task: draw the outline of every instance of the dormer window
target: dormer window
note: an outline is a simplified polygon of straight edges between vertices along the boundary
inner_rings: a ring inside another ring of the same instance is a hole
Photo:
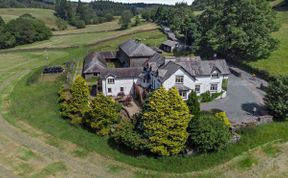
[[[108,78],[107,80],[108,84],[114,84],[115,82],[114,78]]]
[[[214,80],[215,79],[219,78],[219,73],[217,72],[213,72],[211,76]]]
[[[184,76],[176,76],[175,82],[178,84],[183,84],[184,82]]]

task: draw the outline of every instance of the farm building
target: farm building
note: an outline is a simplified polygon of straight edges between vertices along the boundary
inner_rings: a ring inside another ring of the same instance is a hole
[[[173,52],[178,46],[178,42],[170,40],[168,40],[164,42],[160,45],[160,49],[166,52]]]

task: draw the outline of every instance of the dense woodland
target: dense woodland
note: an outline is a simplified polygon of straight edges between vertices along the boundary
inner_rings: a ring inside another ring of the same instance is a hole
[[[38,20],[30,15],[31,14],[24,14],[16,19],[9,21],[6,25],[4,21],[0,15],[0,49],[15,47],[15,46],[20,45],[32,43],[38,41],[46,40],[50,38],[52,35],[51,30],[47,27],[45,25],[42,21]]]
[[[145,19],[149,21],[153,21],[162,25],[169,26],[185,44],[192,45],[192,52],[193,52],[205,58],[211,58],[216,55],[227,59],[239,59],[243,60],[256,59],[269,56],[271,52],[278,47],[278,41],[272,37],[272,32],[279,30],[279,25],[276,19],[276,12],[273,11],[270,5],[267,1],[257,0],[240,0],[236,1],[220,0],[215,1],[210,1],[203,12],[199,15],[194,15],[192,8],[184,3],[179,3],[172,7],[160,7],[156,9],[151,9],[143,10],[142,14]]]

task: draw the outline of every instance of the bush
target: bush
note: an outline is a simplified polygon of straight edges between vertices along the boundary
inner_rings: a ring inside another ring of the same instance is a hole
[[[279,77],[272,81],[270,83],[266,91],[266,95],[264,99],[266,105],[269,111],[275,118],[279,120],[283,120],[287,119],[288,115],[288,78],[287,76],[285,77]]]
[[[76,28],[81,29],[81,28],[85,28],[86,26],[85,22],[82,20],[76,20],[75,23]]]
[[[111,134],[113,140],[117,143],[133,150],[138,151],[143,151],[147,149],[148,141],[148,140],[144,138],[135,130],[134,126],[131,122],[125,121],[123,120],[121,123],[116,126],[115,131]]]
[[[191,115],[192,113],[193,117],[194,118],[198,118],[200,114],[200,107],[199,98],[195,92],[193,91],[192,91],[189,96],[188,100],[187,101],[187,105],[189,109]]]
[[[215,117],[223,121],[225,125],[229,128],[233,127],[232,126],[230,122],[228,117],[227,116],[226,112],[219,112],[215,114]]]
[[[57,18],[56,24],[59,31],[60,30],[64,30],[68,28],[68,23],[62,19],[61,18]]]
[[[226,91],[227,91],[228,87],[228,79],[223,79],[222,84],[222,89]]]
[[[208,102],[212,101],[211,95],[209,91],[206,92],[200,95],[201,102],[205,102],[203,103]]]
[[[194,148],[195,148],[200,152],[206,152],[217,151],[222,149],[226,147],[230,140],[231,136],[230,132],[228,128],[223,122],[222,120],[216,118],[216,117],[209,115],[205,115],[203,116],[202,116],[198,119],[193,119],[190,123],[189,131],[190,135],[188,142],[188,144]]]

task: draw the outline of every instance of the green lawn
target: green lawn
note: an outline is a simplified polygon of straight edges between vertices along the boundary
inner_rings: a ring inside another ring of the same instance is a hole
[[[273,34],[274,37],[280,41],[279,46],[279,48],[271,54],[271,56],[266,59],[261,59],[255,62],[250,62],[249,65],[256,68],[268,71],[271,75],[275,76],[280,75],[288,75],[288,8],[287,11],[278,11],[277,13],[278,18],[282,25],[279,31]]]
[[[104,40],[116,38],[124,35],[128,35],[132,33],[136,33],[145,30],[151,30],[156,29],[159,27],[156,25],[151,23],[147,23],[140,26],[135,27],[127,29],[127,30],[120,31],[114,29],[116,27],[117,28],[116,24],[115,24],[109,27],[111,28],[106,27],[107,30],[113,30],[115,31],[110,31],[104,32],[98,33],[100,32],[77,34],[73,34],[62,36],[52,36],[52,38],[48,40],[34,43],[32,44],[24,45],[16,47],[16,49],[20,49],[41,48],[59,48],[72,47],[86,45],[93,44]],[[98,27],[105,28],[105,24],[103,24],[96,26]]]
[[[4,20],[6,22],[11,21],[9,20],[15,19],[20,16],[27,13],[43,21],[48,27],[52,28],[56,28],[56,16],[54,16],[54,10],[45,9],[31,8],[0,8],[0,15]]]

